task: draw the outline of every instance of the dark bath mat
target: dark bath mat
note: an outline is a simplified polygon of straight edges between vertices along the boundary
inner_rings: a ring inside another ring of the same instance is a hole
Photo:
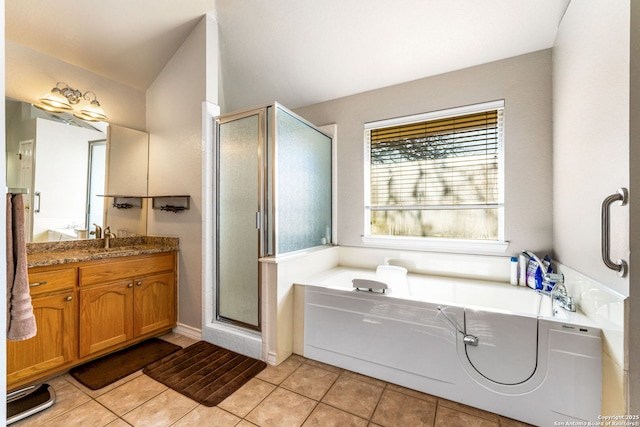
[[[182,347],[157,338],[151,338],[135,345],[84,364],[70,370],[70,374],[81,383],[92,390],[97,390],[127,376],[164,357],[181,349]]]
[[[243,385],[266,367],[266,363],[231,351],[203,341],[191,345],[149,365],[142,372],[180,393],[206,406],[215,406]]]

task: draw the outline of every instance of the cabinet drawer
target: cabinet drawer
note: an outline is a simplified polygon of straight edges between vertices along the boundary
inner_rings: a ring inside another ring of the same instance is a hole
[[[30,288],[30,292],[31,296],[72,288],[75,286],[75,268],[63,268],[65,269],[47,270],[42,271],[30,269],[28,273]]]
[[[175,252],[126,257],[104,260],[79,267],[79,278],[81,286],[101,284],[123,279],[129,279],[150,274],[174,270],[175,264]]]

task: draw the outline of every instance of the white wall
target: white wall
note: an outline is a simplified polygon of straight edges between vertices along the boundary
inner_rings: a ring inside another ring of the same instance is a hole
[[[605,2],[595,0],[571,3],[561,23],[553,50],[554,138],[554,240],[556,252],[560,261],[628,296],[628,278],[621,279],[601,262],[600,211],[602,200],[620,187],[629,187],[629,1]],[[612,260],[628,259],[629,245],[628,227],[629,210],[616,204],[611,207]]]
[[[551,51],[546,50],[368,92],[296,109],[297,113],[318,126],[336,122],[339,134],[338,147],[338,244],[350,246],[362,246],[361,237],[364,231],[364,210],[363,129],[366,122],[426,112],[501,99],[505,99],[505,154],[506,158],[505,185],[505,239],[511,242],[506,254],[515,254],[524,249],[539,251],[542,255],[552,248],[551,102]]]
[[[0,88],[4,93],[5,87],[5,64],[4,13],[4,0],[0,0],[0,80]],[[3,102],[0,108],[0,152],[5,152],[5,106]],[[0,365],[0,401],[6,402],[6,362]],[[6,304],[2,304],[2,308],[0,308],[0,328],[6,331]],[[6,199],[0,203],[0,223],[6,224]],[[5,161],[0,166],[0,186],[6,187],[6,178]],[[6,405],[1,405],[0,410],[0,422],[2,425],[6,424]],[[0,241],[6,242],[6,229],[0,226]],[[6,259],[6,245],[0,245],[0,259]],[[0,340],[0,354],[6,354],[6,340]],[[6,273],[1,275],[0,283],[5,283],[4,287],[6,290]]]
[[[205,16],[162,71],[147,91],[147,129],[150,135],[149,162],[149,195],[190,195],[190,209],[177,213],[155,210],[149,210],[148,235],[180,237],[178,300],[178,320],[180,324],[199,330],[201,326],[202,292],[201,274],[202,268],[201,234],[202,196],[202,131],[201,110],[203,101],[217,102],[215,99],[206,99],[207,96],[216,96],[217,84],[214,89],[206,90],[211,56],[208,50],[213,49],[217,52],[217,31],[206,30],[208,26],[216,24],[211,16]]]
[[[144,92],[131,88],[60,60],[35,51],[13,42],[6,40],[6,96],[26,102],[35,102],[52,89],[60,81],[67,83],[71,87],[85,91],[90,90],[96,93],[98,100],[109,118],[108,122],[135,129],[145,130],[145,96]]]
[[[613,379],[619,378],[618,399],[606,399],[616,403],[602,410],[617,414],[625,412],[632,414],[640,413],[640,337],[634,330],[640,319],[640,279],[634,268],[640,260],[638,232],[640,224],[638,205],[640,174],[634,166],[640,159],[639,97],[640,87],[637,74],[640,70],[640,13],[637,2],[624,1],[606,2],[595,0],[583,0],[571,3],[560,25],[553,49],[554,142],[554,242],[559,261],[627,297],[625,305],[625,338],[620,350],[625,354],[625,361],[616,365],[606,362],[617,359],[604,354],[604,374]],[[620,187],[628,187],[630,194],[630,205],[623,207],[617,202],[611,208],[611,258],[615,261],[620,258],[629,261],[630,271],[627,277],[621,278],[613,271],[605,267],[601,259],[600,210],[603,199]]]
[[[632,202],[629,207],[630,223],[630,265],[633,266],[630,275],[630,285],[628,307],[634,308],[628,312],[627,324],[635,327],[629,328],[628,345],[629,357],[628,361],[629,371],[629,414],[640,414],[640,334],[630,332],[635,330],[640,323],[640,277],[635,266],[640,265],[640,212],[640,203]],[[630,165],[637,165],[640,161],[640,3],[634,0],[631,4],[630,67],[630,141],[629,147],[630,159]],[[630,188],[632,200],[638,200],[640,188],[640,167],[630,167]]]

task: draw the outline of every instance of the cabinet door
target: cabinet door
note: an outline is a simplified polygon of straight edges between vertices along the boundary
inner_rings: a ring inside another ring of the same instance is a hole
[[[32,302],[37,328],[37,333],[35,337],[22,341],[7,341],[7,381],[9,386],[14,383],[28,377],[60,366],[76,358],[77,350],[77,300],[72,291],[53,295],[33,298]]]
[[[176,317],[175,278],[173,272],[145,276],[145,277],[135,280],[135,291],[134,334],[137,336],[156,331],[173,327],[176,325]]]
[[[108,284],[80,290],[80,357],[105,349],[133,338],[133,282],[128,279]]]

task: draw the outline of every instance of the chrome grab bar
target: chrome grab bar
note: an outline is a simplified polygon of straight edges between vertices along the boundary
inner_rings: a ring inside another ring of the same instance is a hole
[[[613,262],[610,258],[610,228],[609,209],[612,204],[617,201],[621,201],[621,206],[625,206],[628,201],[628,190],[625,188],[621,188],[615,193],[605,198],[602,204],[601,211],[601,234],[602,258],[605,265],[609,268],[617,272],[620,277],[624,277],[628,270],[627,262],[623,260],[618,260],[617,262]]]

